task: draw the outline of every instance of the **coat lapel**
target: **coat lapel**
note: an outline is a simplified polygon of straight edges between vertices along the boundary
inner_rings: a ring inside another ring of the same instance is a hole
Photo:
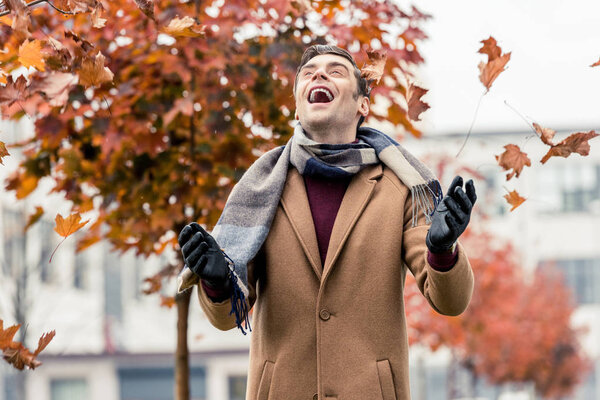
[[[382,167],[380,163],[375,165],[365,168],[357,174],[351,182],[344,196],[335,220],[329,243],[323,274],[324,280],[330,272],[346,240],[372,195],[376,184],[376,179],[382,175]]]
[[[281,201],[284,211],[288,217],[295,233],[315,273],[320,281],[322,273],[322,268],[316,235],[314,224],[303,178],[294,167],[289,169],[284,189],[281,197]]]

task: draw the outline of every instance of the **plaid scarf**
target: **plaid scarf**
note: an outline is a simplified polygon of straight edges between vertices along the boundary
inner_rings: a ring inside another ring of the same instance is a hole
[[[299,123],[292,137],[285,146],[278,147],[266,153],[254,162],[233,189],[227,201],[223,213],[211,234],[222,248],[228,260],[233,291],[231,313],[235,313],[237,325],[245,335],[242,322],[249,328],[247,297],[248,299],[247,263],[254,258],[266,240],[282,194],[290,164],[297,168],[301,175],[316,176],[334,179],[352,176],[367,166],[382,163],[393,171],[412,193],[412,225],[417,225],[419,211],[425,214],[427,224],[442,196],[441,187],[432,172],[398,143],[383,133],[372,128],[362,127],[357,130],[358,143],[342,144],[324,144],[308,139]],[[179,278],[179,292],[199,282],[198,278],[185,267]]]

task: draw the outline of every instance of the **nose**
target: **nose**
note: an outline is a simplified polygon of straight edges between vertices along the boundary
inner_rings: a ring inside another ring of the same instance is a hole
[[[316,70],[312,77],[313,82],[314,81],[318,79],[322,79],[326,80],[328,79],[324,69],[322,68],[320,68]]]

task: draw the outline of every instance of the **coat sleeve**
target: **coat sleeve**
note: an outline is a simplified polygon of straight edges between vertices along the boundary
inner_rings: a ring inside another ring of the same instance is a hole
[[[457,242],[458,256],[456,264],[447,271],[439,271],[430,266],[427,260],[428,251],[425,240],[429,227],[421,210],[415,227],[412,223],[412,197],[409,190],[405,204],[403,238],[402,243],[403,249],[403,260],[415,278],[419,289],[433,308],[441,314],[453,316],[459,315],[467,308],[472,295],[474,283],[473,273],[466,253],[461,244]]]
[[[211,324],[218,329],[225,331],[236,327],[236,319],[233,313],[230,314],[232,307],[230,298],[221,302],[213,302],[202,287],[202,285],[197,285],[199,301],[201,307]],[[249,311],[252,307],[256,299],[256,284],[260,270],[264,267],[264,259],[261,251],[257,257],[248,263],[248,287],[249,291],[248,306]]]

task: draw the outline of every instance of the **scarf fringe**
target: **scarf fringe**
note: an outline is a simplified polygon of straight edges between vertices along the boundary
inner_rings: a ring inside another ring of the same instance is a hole
[[[249,293],[248,288],[243,283],[235,271],[235,263],[223,252],[224,255],[228,263],[229,271],[229,277],[232,289],[231,302],[232,307],[229,315],[235,314],[237,328],[246,336],[245,328],[250,332],[252,331],[249,319],[249,309],[247,300]]]
[[[417,226],[419,215],[419,211],[423,212],[427,224],[431,224],[431,218],[437,206],[441,201],[443,197],[443,193],[439,181],[434,180],[424,184],[415,186],[411,188],[412,202],[412,227]]]

